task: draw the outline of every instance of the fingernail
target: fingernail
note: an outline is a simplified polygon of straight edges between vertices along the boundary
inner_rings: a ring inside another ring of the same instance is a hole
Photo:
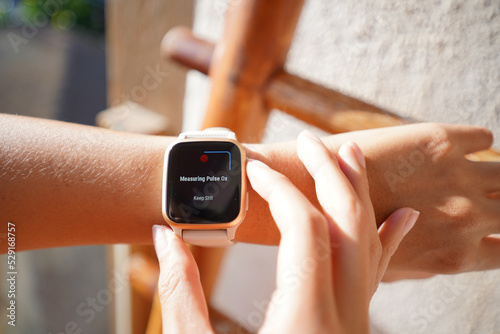
[[[323,143],[319,137],[317,135],[306,129],[301,132],[302,135],[304,135],[310,139],[311,139],[319,143],[323,144]]]
[[[354,153],[360,165],[364,167],[362,168],[366,168],[366,161],[364,155],[358,145],[354,142],[348,142],[348,144]]]
[[[164,227],[160,225],[153,225],[152,232],[153,230],[153,237],[154,247],[158,258],[160,258],[167,253],[168,245],[168,238],[167,236],[165,227]]]
[[[405,235],[412,229],[416,222],[420,214],[420,212],[414,210],[409,216],[405,224],[403,232],[403,236],[407,236]]]

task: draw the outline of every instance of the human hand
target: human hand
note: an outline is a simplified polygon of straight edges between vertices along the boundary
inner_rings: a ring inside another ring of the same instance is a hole
[[[395,211],[377,232],[373,209],[370,200],[363,155],[355,144],[346,144],[339,150],[338,161],[319,140],[308,134],[302,134],[298,141],[298,154],[315,181],[317,196],[323,211],[318,210],[287,178],[259,162],[253,161],[248,164],[247,173],[253,188],[267,201],[281,234],[277,273],[277,288],[274,293],[261,332],[314,332],[330,330],[345,333],[368,332],[368,308],[371,297],[384,273],[390,258],[404,236],[415,223],[419,213],[406,207]],[[164,333],[193,333],[212,332],[196,265],[185,244],[166,227],[155,226],[154,231],[154,241],[160,264],[159,290],[162,310]]]
[[[410,206],[421,212],[418,225],[404,240],[392,258],[388,271],[388,277],[419,277],[423,272],[432,273],[453,273],[496,268],[500,267],[500,241],[491,234],[500,232],[500,164],[496,162],[480,162],[467,160],[466,154],[489,148],[492,142],[492,135],[486,128],[473,126],[422,123],[410,125],[358,132],[344,135],[359,144],[365,154],[372,198],[378,222],[382,222],[395,208],[406,206]],[[345,139],[342,134],[338,140]]]
[[[411,207],[421,212],[418,225],[405,239],[392,259],[387,272],[391,274],[387,279],[404,278],[422,278],[437,273],[455,273],[500,268],[500,240],[491,234],[500,233],[500,162],[472,162],[465,157],[467,153],[488,149],[493,141],[490,130],[477,126],[424,123],[351,132],[322,137],[323,141],[331,152],[337,152],[342,144],[348,141],[356,141],[366,157],[370,191],[378,226],[398,207]],[[267,165],[287,176],[318,208],[312,180],[298,159],[294,141],[250,147],[260,159],[264,158]],[[251,207],[259,206],[259,210],[248,211],[247,216],[254,223],[241,226],[237,237],[244,241],[276,245],[279,241],[279,232],[257,195],[250,197]]]

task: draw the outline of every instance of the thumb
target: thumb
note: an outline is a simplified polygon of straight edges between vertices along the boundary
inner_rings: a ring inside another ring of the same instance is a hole
[[[160,273],[158,285],[158,290],[161,304],[163,333],[212,333],[208,315],[208,311],[200,280],[199,272],[195,261],[191,253],[185,243],[179,239],[171,229],[165,226],[153,225],[153,240],[160,267]]]
[[[398,248],[405,235],[413,228],[418,218],[420,213],[410,208],[400,208],[391,214],[381,226],[378,231],[379,236],[382,248],[382,254],[378,266],[376,283],[375,287],[377,287],[385,273],[391,258]]]

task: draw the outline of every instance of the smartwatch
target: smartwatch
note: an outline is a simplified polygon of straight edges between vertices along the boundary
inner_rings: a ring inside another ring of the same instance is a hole
[[[162,212],[165,220],[179,237],[186,242],[196,245],[214,247],[228,246],[233,244],[236,230],[244,219],[248,206],[248,201],[246,183],[246,156],[244,148],[236,139],[234,132],[224,128],[210,128],[203,131],[181,133],[176,141],[169,146],[165,152],[163,174],[162,201]]]

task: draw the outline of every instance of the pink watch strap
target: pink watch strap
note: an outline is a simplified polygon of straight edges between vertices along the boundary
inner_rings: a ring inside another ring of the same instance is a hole
[[[226,247],[234,244],[234,241],[230,239],[227,229],[213,230],[186,230],[181,230],[181,239],[188,243],[195,245],[209,247]],[[180,134],[179,138],[227,138],[236,139],[234,132],[226,128],[210,128],[203,131],[184,132]],[[234,231],[233,236],[234,238]]]
[[[235,243],[231,240],[230,241],[228,235],[227,230],[220,229],[222,230],[182,230],[182,239],[186,242],[195,245],[211,247],[223,247],[231,245]]]

